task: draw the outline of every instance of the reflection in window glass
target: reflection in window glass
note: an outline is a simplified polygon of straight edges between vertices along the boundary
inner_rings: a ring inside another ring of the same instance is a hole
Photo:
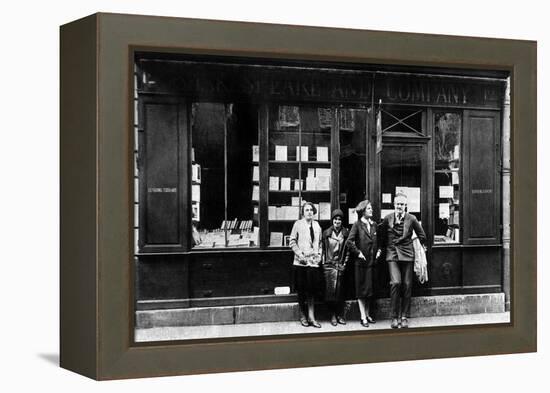
[[[191,188],[192,244],[194,248],[249,247],[258,246],[259,163],[254,161],[254,153],[258,153],[258,139],[256,114],[250,107],[215,103],[194,103],[192,113],[192,159]]]
[[[460,243],[460,147],[461,117],[459,113],[439,112],[434,114],[434,162],[435,166],[434,181],[434,222],[434,244]]]

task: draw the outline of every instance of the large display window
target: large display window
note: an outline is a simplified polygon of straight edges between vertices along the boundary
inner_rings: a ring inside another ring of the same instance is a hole
[[[254,152],[258,147],[257,111],[246,105],[201,102],[192,104],[191,129],[192,152],[191,157],[191,207],[192,245],[193,249],[233,247],[259,247],[259,226],[258,213],[259,191],[259,170],[257,156]]]
[[[369,126],[372,112],[370,108],[366,109],[360,108],[339,108],[339,160],[338,164],[339,180],[338,200],[339,206],[344,215],[343,220],[344,224],[352,225],[357,219],[355,208],[359,202],[369,198],[367,187],[368,187],[367,175],[369,167],[369,163],[367,159]]]
[[[293,223],[301,217],[300,207],[306,202],[312,202],[316,207],[316,220],[326,227],[330,221],[332,180],[331,165],[331,140],[334,112],[331,108],[312,106],[271,105],[269,109],[269,184],[268,203],[269,247],[288,246],[288,240]]]
[[[461,242],[461,144],[462,118],[460,113],[445,111],[436,111],[433,116],[434,124],[434,152],[433,156],[434,166],[434,244],[456,244]]]

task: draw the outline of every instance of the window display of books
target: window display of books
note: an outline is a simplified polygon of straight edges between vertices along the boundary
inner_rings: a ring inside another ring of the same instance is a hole
[[[191,164],[192,172],[192,176],[191,178],[192,182],[191,189],[192,193],[191,197],[192,203],[191,210],[192,216],[192,220],[195,224],[200,222],[200,208],[201,174],[201,165],[195,162],[195,151],[192,147],[191,152],[192,166]]]
[[[458,169],[446,170],[436,173],[436,183],[435,187],[436,199],[436,222],[434,239],[434,243],[441,244],[455,244],[460,242],[460,197]]]
[[[299,219],[300,210],[300,206],[268,206],[268,221],[295,221]]]
[[[331,164],[330,155],[332,131],[332,113],[329,109],[312,107],[272,105],[269,110],[268,147],[268,177],[267,192],[268,205],[267,212],[268,236],[269,247],[280,247],[285,245],[284,239],[290,234],[293,223],[300,218],[301,207],[307,199],[315,205],[317,212],[314,219],[330,221],[331,177]]]
[[[434,194],[435,221],[434,234],[434,244],[460,243],[460,178],[461,156],[461,113],[450,111],[435,111],[433,116],[434,126],[433,134],[434,140],[434,167],[435,171]]]
[[[252,194],[251,199],[252,203],[253,215],[252,213],[253,221],[252,219],[253,224],[259,226],[259,213],[260,191],[260,178],[259,155],[259,145],[252,145],[252,164],[253,162],[252,171]],[[259,244],[256,236],[256,241],[254,245],[258,246]]]
[[[308,174],[305,179],[305,190],[303,187],[304,179],[294,179],[289,177],[269,176],[269,191],[292,191],[296,192],[301,191],[325,191],[329,192],[331,188],[331,183],[330,168],[309,168],[311,171],[311,176]],[[291,187],[292,183],[294,186],[293,190]]]
[[[279,247],[283,246],[283,233],[281,232],[271,232],[270,235],[270,241],[269,245],[272,246]]]
[[[191,148],[191,207],[191,215],[193,231],[193,249],[205,249],[231,247],[286,247],[294,221],[300,219],[301,207],[306,200],[314,204],[316,208],[315,220],[324,221],[325,228],[330,221],[332,182],[334,182],[331,164],[333,111],[329,108],[323,108],[273,104],[267,107],[267,122],[259,124],[258,134],[253,137],[246,131],[227,128],[228,138],[225,142],[229,151],[232,143],[247,143],[241,149],[246,155],[228,155],[223,162],[220,148],[214,154],[208,154],[214,149],[198,130],[194,136],[195,145]],[[224,214],[238,217],[228,221],[219,220]],[[259,143],[263,130],[267,133],[267,141]],[[195,162],[195,151],[200,162]]]
[[[200,242],[194,248],[210,248],[233,247],[253,247],[258,245],[259,228],[257,226],[253,226],[253,220],[239,220],[236,218],[233,220],[222,221],[220,228],[208,231],[208,230],[199,231],[199,236]]]
[[[274,145],[275,152],[273,161],[280,162],[290,162],[325,163],[329,163],[329,146],[304,146],[296,145],[295,148],[296,149],[295,154],[289,155],[288,153],[290,148],[294,148],[294,146],[280,145]],[[315,156],[309,154],[315,150]]]

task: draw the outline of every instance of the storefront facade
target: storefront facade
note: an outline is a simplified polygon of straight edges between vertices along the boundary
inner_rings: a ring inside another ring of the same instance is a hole
[[[415,283],[413,296],[473,294],[507,292],[509,224],[506,122],[506,74],[498,72],[431,70],[375,66],[254,61],[249,59],[196,58],[142,53],[135,56],[135,293],[137,310],[291,302],[295,299],[292,275],[292,254],[286,242],[303,200],[312,202],[318,207],[318,219],[323,230],[330,226],[330,212],[337,207],[344,211],[344,224],[348,226],[357,219],[353,209],[360,200],[371,200],[376,221],[391,211],[393,198],[398,191],[408,195],[408,211],[419,218],[428,237],[428,283]],[[378,298],[389,296],[388,273],[383,264],[377,269],[376,290]]]

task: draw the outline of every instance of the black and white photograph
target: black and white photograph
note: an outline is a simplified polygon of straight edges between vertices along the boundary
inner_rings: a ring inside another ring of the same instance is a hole
[[[437,393],[545,391],[550,353],[549,327],[550,231],[544,222],[548,214],[550,128],[546,109],[550,102],[550,26],[544,2],[398,0],[390,1],[248,1],[91,0],[48,2],[5,2],[2,11],[2,101],[1,154],[2,324],[2,392],[113,392],[274,393],[375,392]]]
[[[133,91],[129,94],[134,110],[134,295],[136,343],[221,338],[353,332],[367,334],[372,331],[450,326],[504,324],[510,322],[510,72],[498,70],[180,54],[151,49],[133,51]]]

